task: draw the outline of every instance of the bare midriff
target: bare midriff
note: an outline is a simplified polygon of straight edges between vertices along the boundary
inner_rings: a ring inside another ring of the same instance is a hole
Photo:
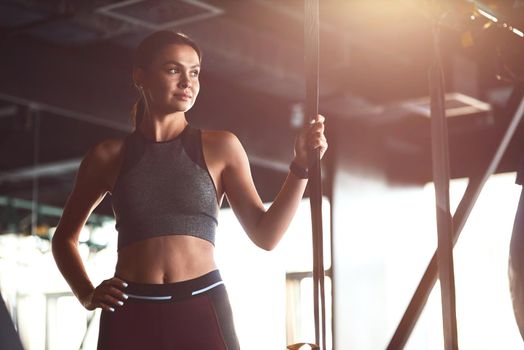
[[[155,284],[170,283],[193,279],[216,269],[214,258],[214,246],[206,240],[196,237],[178,234],[154,237],[139,241],[119,249],[115,275],[130,282]]]

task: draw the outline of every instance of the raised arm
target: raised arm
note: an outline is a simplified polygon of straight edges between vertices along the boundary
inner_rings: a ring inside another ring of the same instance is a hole
[[[61,218],[52,240],[52,253],[60,271],[83,306],[90,310],[99,307],[110,309],[109,303],[97,302],[93,300],[94,288],[87,274],[78,250],[78,241],[80,233],[92,211],[96,208],[112,185],[112,180],[118,170],[119,162],[115,161],[115,155],[121,147],[121,141],[111,140],[102,143],[91,149],[81,163],[75,182],[74,188],[67,201]],[[108,302],[112,300],[108,298]]]
[[[301,179],[290,171],[281,189],[270,207],[266,211],[253,183],[247,156],[240,142],[234,135],[230,134],[226,143],[227,147],[227,160],[222,177],[225,193],[232,208],[250,239],[258,246],[267,250],[272,250],[278,243],[287,229],[297,209],[306,187],[307,179]],[[295,143],[295,156],[294,161],[305,169],[307,165],[307,153],[308,149],[320,148],[321,158],[327,149],[327,144],[324,134],[324,116],[318,115],[316,123],[305,126],[298,134]]]

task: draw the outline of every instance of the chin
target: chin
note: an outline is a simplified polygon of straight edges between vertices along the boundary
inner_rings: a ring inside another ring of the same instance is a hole
[[[167,112],[169,114],[184,112],[186,112],[190,110],[192,106],[188,106],[190,107],[174,108],[169,108]]]
[[[185,104],[179,103],[171,103],[167,105],[166,105],[165,109],[168,114],[179,112],[185,112],[189,110],[193,107],[193,104],[189,104],[183,103]]]
[[[190,103],[180,106],[179,110],[180,109],[184,111],[187,111],[191,109],[193,107],[194,103]]]

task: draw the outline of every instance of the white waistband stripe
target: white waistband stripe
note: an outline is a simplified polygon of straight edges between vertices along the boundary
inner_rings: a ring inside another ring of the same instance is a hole
[[[172,296],[150,296],[138,295],[127,293],[126,293],[129,297],[138,299],[151,300],[169,300],[173,298]],[[191,295],[193,296],[207,291],[220,285],[224,284],[224,282],[223,281],[219,281],[207,287],[197,290],[193,291]]]
[[[125,293],[130,297],[138,299],[155,300],[168,300],[172,299],[172,296],[144,296]]]
[[[196,295],[207,291],[220,285],[224,284],[224,282],[222,281],[220,281],[202,289],[198,290],[192,292],[192,295]]]

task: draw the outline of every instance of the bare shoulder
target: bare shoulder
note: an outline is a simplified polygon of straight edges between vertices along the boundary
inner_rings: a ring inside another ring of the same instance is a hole
[[[241,143],[237,136],[233,133],[229,131],[221,130],[202,130],[202,139],[205,146],[217,152],[223,153],[224,152],[226,153],[244,151]]]
[[[236,135],[230,131],[218,130],[202,130],[202,141],[207,153],[211,155],[214,159],[218,159],[227,164],[237,163],[246,157],[244,149],[240,141]]]
[[[81,163],[78,175],[78,181],[85,182],[95,182],[104,187],[105,189],[110,190],[121,164],[124,146],[124,139],[107,139],[93,146],[87,153]]]
[[[203,141],[207,144],[218,147],[230,147],[241,143],[235,134],[229,131],[221,130],[202,130],[202,135]]]
[[[124,139],[107,139],[95,145],[89,150],[84,159],[84,163],[85,162],[96,167],[101,166],[106,166],[110,165],[116,161],[117,162],[121,156],[123,149],[124,143]]]

